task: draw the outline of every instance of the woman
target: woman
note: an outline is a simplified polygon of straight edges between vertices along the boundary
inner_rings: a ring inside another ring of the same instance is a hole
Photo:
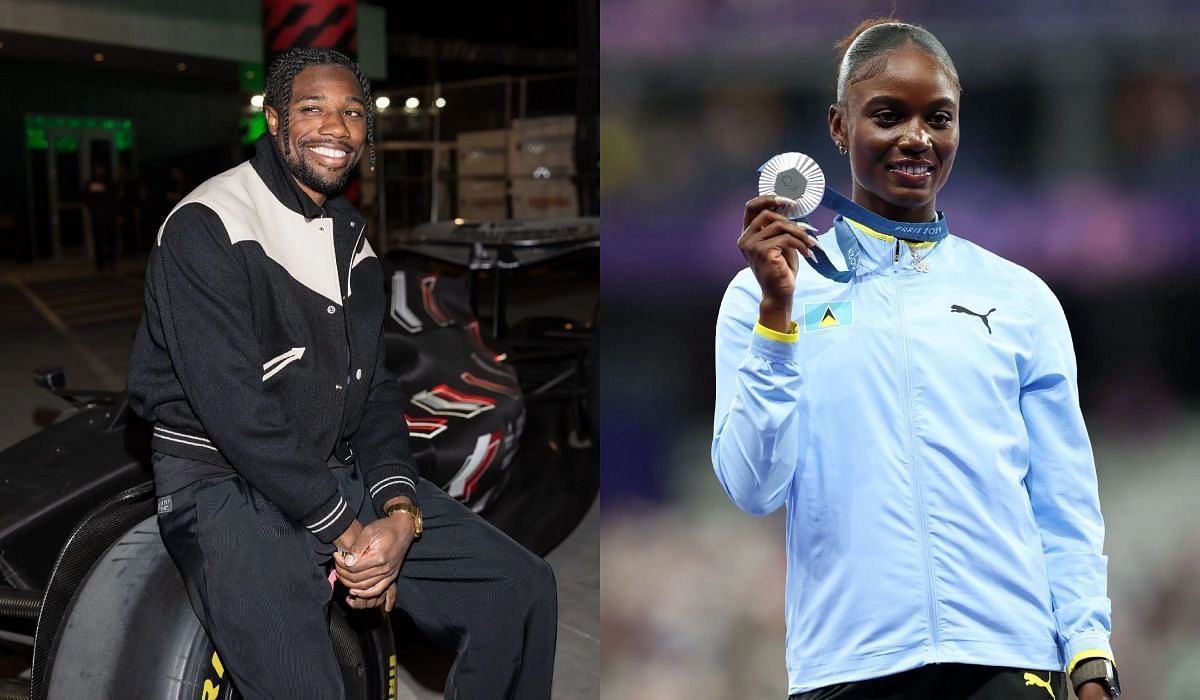
[[[830,133],[840,152],[849,154],[855,204],[896,224],[872,228],[841,216],[819,243],[812,228],[784,216],[790,200],[766,195],[748,201],[739,246],[749,263],[724,295],[717,331],[717,393],[713,453],[717,476],[736,505],[757,515],[788,506],[787,659],[792,698],[1066,698],[1068,678],[1084,700],[1119,694],[1109,641],[1110,615],[1095,468],[1078,401],[1073,350],[1066,321],[1056,298],[1035,275],[947,232],[935,200],[952,167],[959,141],[960,84],[952,61],[938,40],[920,26],[869,19],[842,41],[836,103],[828,111]],[[800,255],[815,260],[839,254],[852,263],[848,279],[799,264]],[[936,235],[904,241],[905,223],[931,222]]]

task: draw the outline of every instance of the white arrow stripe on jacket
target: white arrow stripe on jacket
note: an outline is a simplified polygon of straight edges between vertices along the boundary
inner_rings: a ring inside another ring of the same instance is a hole
[[[301,359],[306,349],[305,347],[295,347],[263,364],[264,375],[262,379],[264,382],[292,362]]]

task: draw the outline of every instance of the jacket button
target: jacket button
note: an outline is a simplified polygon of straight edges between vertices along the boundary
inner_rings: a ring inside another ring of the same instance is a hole
[[[344,388],[343,387],[341,384],[337,384],[336,386],[335,384],[335,390],[340,391]]]
[[[361,368],[360,368],[356,370],[355,377],[357,380],[361,380],[362,376],[362,372]]]
[[[327,310],[328,314],[332,314],[331,315],[336,313],[336,307],[333,305],[328,305]]]

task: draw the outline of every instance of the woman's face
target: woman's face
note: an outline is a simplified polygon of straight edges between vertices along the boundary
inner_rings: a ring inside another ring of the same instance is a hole
[[[843,105],[831,106],[829,116],[831,136],[848,148],[854,183],[852,200],[872,211],[892,220],[915,222],[932,220],[936,214],[936,195],[948,178],[959,142],[959,90],[941,62],[912,45],[895,49],[887,54],[885,69],[877,75],[846,87]]]

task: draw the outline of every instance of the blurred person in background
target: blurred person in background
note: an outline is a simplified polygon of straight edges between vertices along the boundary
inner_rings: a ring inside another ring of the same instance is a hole
[[[127,163],[122,162],[117,164],[117,175],[114,186],[118,210],[117,222],[123,256],[135,258],[145,253],[148,247],[142,232],[142,210],[145,199],[144,186],[132,173]]]
[[[83,200],[90,220],[93,237],[96,269],[100,272],[116,267],[116,242],[119,208],[119,202],[114,184],[108,174],[108,166],[96,162],[93,166],[93,176],[83,184]]]
[[[1074,352],[1064,314],[1052,291],[1030,272],[949,233],[935,197],[948,178],[958,146],[961,91],[956,69],[940,41],[921,27],[888,20],[867,20],[841,42],[836,101],[828,113],[830,135],[851,163],[854,202],[867,211],[857,221],[839,216],[821,242],[784,214],[795,202],[767,195],[747,202],[739,247],[750,265],[731,282],[721,306],[716,338],[717,392],[712,455],[717,475],[732,501],[754,515],[787,506],[787,661],[791,698],[1066,698],[1068,681],[1082,700],[1114,697],[1120,693],[1109,640],[1111,625],[1101,518],[1092,451],[1079,407]],[[840,276],[800,267],[799,256],[826,263],[837,246],[850,269]]]

